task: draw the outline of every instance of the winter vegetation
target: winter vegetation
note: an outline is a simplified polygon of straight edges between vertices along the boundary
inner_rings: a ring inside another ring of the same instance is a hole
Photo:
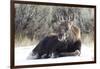
[[[38,41],[42,39],[49,34],[56,32],[59,23],[61,18],[63,17],[64,20],[68,20],[68,16],[70,15],[74,15],[70,18],[75,20],[73,20],[73,21],[75,25],[76,25],[81,29],[82,41],[83,43],[87,44],[92,43],[93,45],[94,39],[94,9],[92,8],[87,8],[75,7],[59,6],[49,6],[43,5],[21,4],[15,4],[15,46],[28,46],[32,45],[37,44]]]

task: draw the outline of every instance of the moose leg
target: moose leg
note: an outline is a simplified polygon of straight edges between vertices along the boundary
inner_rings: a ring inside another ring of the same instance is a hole
[[[80,56],[80,52],[81,51],[77,50],[73,52],[64,52],[60,53],[60,57],[67,56]]]
[[[81,42],[82,41],[78,40],[76,42],[71,45],[67,48],[67,51],[63,52],[61,52],[59,53],[61,57],[64,56],[80,56],[81,52]]]

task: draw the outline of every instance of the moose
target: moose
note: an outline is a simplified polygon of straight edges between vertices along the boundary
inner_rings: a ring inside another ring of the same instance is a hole
[[[79,56],[81,53],[81,32],[79,27],[75,25],[73,20],[71,20],[71,16],[68,16],[68,20],[64,20],[64,18],[62,17],[60,17],[59,25],[57,29],[58,31],[58,32],[52,35],[49,35],[42,39],[32,51],[33,60],[34,59],[39,59],[50,58],[54,58],[68,56]]]

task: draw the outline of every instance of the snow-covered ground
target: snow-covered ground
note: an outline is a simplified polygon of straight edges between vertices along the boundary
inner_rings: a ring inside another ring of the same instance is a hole
[[[26,47],[28,46],[24,47],[16,47],[15,50],[15,65],[31,65],[40,64],[44,64],[57,63],[63,63],[76,62],[89,61],[93,61],[94,59],[94,53],[93,49],[89,48],[91,47],[87,47],[84,45],[82,45],[81,54],[80,56],[76,56],[64,57],[56,58],[42,59],[38,59],[32,60],[27,58],[30,58],[30,56],[32,49],[34,49],[35,46],[30,46]]]

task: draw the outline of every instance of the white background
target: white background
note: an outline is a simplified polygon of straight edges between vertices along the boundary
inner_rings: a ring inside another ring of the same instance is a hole
[[[0,69],[11,69],[9,68],[10,64],[10,0],[0,0]],[[100,41],[100,26],[99,28],[100,24],[100,0],[33,0],[35,1],[50,2],[64,3],[79,4],[85,4],[96,5],[97,9],[97,29],[96,27],[97,31],[97,63],[95,64],[88,64],[76,65],[72,65],[58,66],[49,67],[35,68],[38,69],[93,69],[91,68],[96,69],[98,69],[100,66],[100,49],[99,51],[100,47],[99,45]]]

